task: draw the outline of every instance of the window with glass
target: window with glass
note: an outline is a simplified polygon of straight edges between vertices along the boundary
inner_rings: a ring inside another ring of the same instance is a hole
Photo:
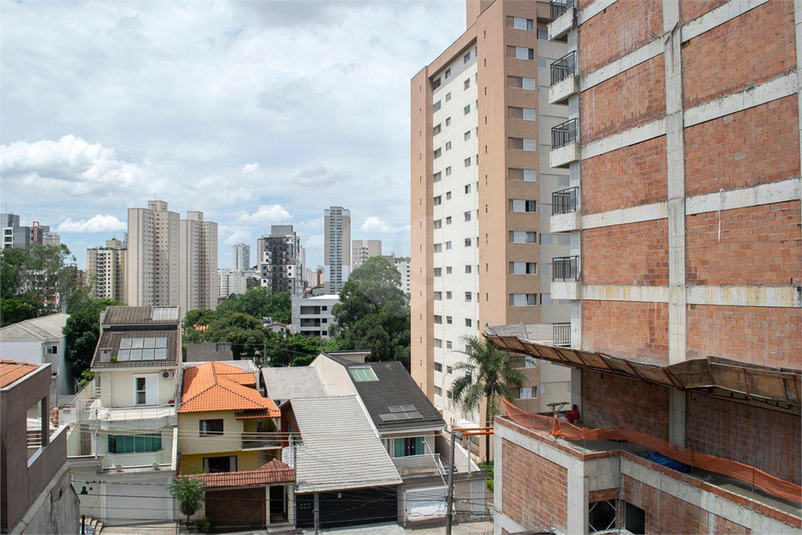
[[[162,439],[160,434],[156,433],[152,434],[126,435],[108,435],[108,452],[113,454],[142,453],[158,451],[162,449]]]
[[[211,419],[207,420],[199,420],[199,436],[206,436],[223,435],[224,431],[224,419]]]

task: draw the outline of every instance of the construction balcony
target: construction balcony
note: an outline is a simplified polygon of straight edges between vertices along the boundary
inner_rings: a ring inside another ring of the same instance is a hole
[[[550,75],[549,104],[567,104],[569,97],[579,94],[579,77],[577,73],[577,66],[576,51],[572,51],[550,65]]]
[[[550,229],[551,233],[556,233],[576,231],[581,229],[581,215],[578,210],[578,188],[574,187],[558,191],[552,193],[552,215],[550,221]]]
[[[402,478],[415,475],[425,475],[438,474],[445,477],[446,472],[441,461],[440,454],[425,454],[400,457],[395,457],[391,459]]]
[[[280,436],[275,436],[275,433],[265,433],[253,432],[251,433],[242,433],[242,443],[241,450],[248,450],[281,449],[282,445]]]
[[[576,27],[576,17],[575,0],[551,0],[550,5],[550,18],[551,22],[548,25],[548,36],[549,40],[563,40],[571,28]]]
[[[88,419],[97,421],[102,429],[111,427],[128,426],[135,428],[142,428],[155,429],[177,425],[177,411],[175,405],[164,405],[140,407],[128,407],[110,408],[101,406],[99,398],[92,403],[89,410]]]
[[[551,295],[552,299],[576,300],[580,299],[581,293],[581,283],[579,279],[578,256],[552,258],[552,272],[553,278],[551,288]]]
[[[551,128],[551,138],[552,148],[549,157],[550,166],[553,168],[567,168],[571,163],[580,161],[579,126],[578,120],[574,118]]]

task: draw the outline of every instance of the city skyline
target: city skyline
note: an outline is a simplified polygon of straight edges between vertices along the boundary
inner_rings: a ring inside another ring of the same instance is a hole
[[[169,7],[150,4],[104,5],[96,10],[81,4],[53,6],[9,5],[4,13],[7,23],[3,38],[6,88],[3,94],[6,115],[0,139],[4,185],[1,201],[6,211],[20,215],[24,226],[34,220],[50,223],[85,268],[85,250],[124,236],[127,208],[145,205],[150,199],[164,199],[178,213],[198,210],[220,225],[218,265],[231,266],[231,246],[242,241],[251,246],[273,224],[292,224],[298,231],[311,265],[323,264],[322,209],[332,204],[348,205],[354,216],[352,239],[375,238],[400,255],[409,255],[408,128],[408,80],[421,64],[459,35],[459,25],[443,29],[436,21],[464,17],[460,3],[354,4],[322,3],[311,12],[288,3]],[[125,71],[105,68],[108,61],[130,65]],[[253,73],[249,84],[240,83],[242,72]],[[306,43],[302,50],[289,44],[299,38]],[[27,68],[35,57],[39,75]],[[270,55],[253,54],[252,50],[272,49]],[[161,65],[151,64],[147,58],[163,57]],[[86,28],[75,34],[69,27]],[[53,45],[70,41],[71,47]],[[92,73],[73,78],[75,72]]]

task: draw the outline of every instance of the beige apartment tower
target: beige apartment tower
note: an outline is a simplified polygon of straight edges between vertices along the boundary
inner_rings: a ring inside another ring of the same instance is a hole
[[[456,363],[464,359],[465,336],[480,335],[486,326],[522,323],[551,331],[552,325],[570,321],[569,303],[550,299],[551,259],[569,254],[569,240],[549,233],[551,194],[568,186],[568,173],[548,168],[551,127],[566,120],[567,107],[548,105],[548,65],[565,54],[566,44],[547,41],[548,3],[529,1],[467,1],[467,31],[411,80],[411,374],[451,425],[467,419],[481,424],[478,414],[464,416],[449,395]],[[570,400],[570,375],[566,369],[521,358],[520,364],[528,382],[516,394],[518,405],[539,412],[550,401]]]
[[[92,296],[98,299],[111,299],[126,303],[126,247],[122,241],[116,239],[106,240],[106,245],[102,247],[88,248],[86,254],[86,272],[87,280],[92,288]]]
[[[187,211],[187,219],[180,221],[179,288],[179,304],[182,315],[188,311],[197,308],[216,309],[218,290],[217,254],[218,232],[217,223],[204,221],[203,213],[198,211]]]
[[[366,262],[369,258],[382,255],[382,244],[381,240],[370,239],[366,240],[352,240],[352,269],[356,269]]]

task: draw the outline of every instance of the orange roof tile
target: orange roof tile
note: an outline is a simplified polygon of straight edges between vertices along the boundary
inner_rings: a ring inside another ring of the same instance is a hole
[[[227,373],[222,373],[218,372],[219,375],[233,381],[243,385],[254,386],[254,388],[257,384],[255,374],[251,372]]]
[[[34,364],[23,362],[19,362],[11,360],[0,360],[0,388],[4,388],[25,376],[37,370],[38,366]]]
[[[275,459],[254,471],[226,472],[199,474],[193,474],[186,477],[199,480],[205,488],[224,487],[231,487],[261,485],[281,483],[290,483],[295,481],[295,470],[280,461]]]
[[[257,390],[228,377],[234,375],[243,380],[240,376],[246,374],[237,367],[216,362],[208,362],[203,364],[186,369],[184,373],[183,395],[179,413],[227,411],[266,411],[267,417],[280,417],[280,411],[271,399],[263,397]]]

